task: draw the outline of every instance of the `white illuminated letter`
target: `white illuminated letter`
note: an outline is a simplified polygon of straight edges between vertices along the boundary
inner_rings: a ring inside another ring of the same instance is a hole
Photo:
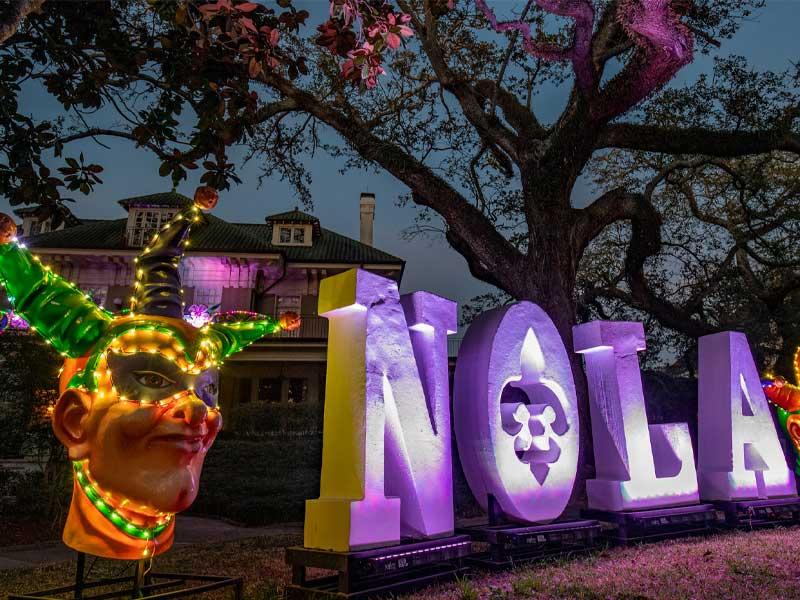
[[[788,467],[745,335],[737,332],[724,332],[699,338],[699,398],[698,431],[699,443],[698,472],[701,496],[705,500],[726,500],[764,498],[797,494],[794,475]]]
[[[575,351],[584,354],[589,391],[592,429],[597,478],[587,482],[589,508],[616,511],[661,507],[698,501],[698,486],[691,441],[687,424],[648,425],[637,354],[646,348],[642,323],[595,321],[574,327]]]
[[[472,323],[460,347],[454,382],[454,417],[459,456],[468,482],[476,498],[484,509],[488,509],[488,494],[494,496],[506,516],[525,522],[549,521],[560,516],[569,500],[576,475],[579,449],[579,429],[575,388],[568,356],[559,333],[546,313],[534,303],[520,302],[484,313]]]
[[[426,538],[451,534],[454,528],[453,511],[447,336],[456,330],[456,303],[422,291],[399,298],[396,282],[359,269],[354,269],[321,281],[319,313],[330,319],[320,498],[306,502],[305,547],[340,551],[394,544],[403,536]]]

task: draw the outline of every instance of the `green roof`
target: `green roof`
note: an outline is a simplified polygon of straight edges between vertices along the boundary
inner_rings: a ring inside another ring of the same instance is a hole
[[[313,215],[306,213],[295,208],[294,210],[268,216],[265,221],[269,222],[318,222],[318,218]]]
[[[206,215],[204,222],[194,227],[191,237],[190,251],[201,252],[268,254],[281,254],[289,262],[306,262],[360,264],[366,263],[381,264],[405,264],[402,259],[355,240],[323,228],[319,229],[312,246],[281,246],[272,244],[272,224],[231,223],[212,215]],[[82,224],[60,230],[28,237],[25,242],[30,248],[76,250],[139,250],[125,245],[125,235],[128,219],[124,218],[112,220],[82,220]],[[128,199],[119,203],[137,200]]]
[[[118,201],[118,203],[127,210],[132,206],[146,206],[169,207],[182,207],[191,202],[191,199],[184,195],[174,191],[165,192],[127,198]]]

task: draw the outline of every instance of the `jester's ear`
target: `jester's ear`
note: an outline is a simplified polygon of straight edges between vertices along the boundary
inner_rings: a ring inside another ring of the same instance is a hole
[[[28,251],[12,239],[2,242],[8,236],[0,232],[0,280],[5,286],[7,295],[16,312],[60,352],[71,357],[80,357],[94,346],[108,328],[111,318],[75,286],[53,273]],[[8,217],[0,213],[0,229],[5,221]]]
[[[87,418],[91,409],[92,399],[88,393],[80,389],[69,388],[60,396],[53,413],[52,424],[55,435],[67,449],[70,460],[82,460],[88,456],[89,449],[88,433],[86,425]]]

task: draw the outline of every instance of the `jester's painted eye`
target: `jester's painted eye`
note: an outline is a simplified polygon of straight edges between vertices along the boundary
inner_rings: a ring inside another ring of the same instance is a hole
[[[163,389],[172,386],[176,382],[159,373],[152,371],[136,371],[132,374],[139,384],[149,388],[158,389]]]

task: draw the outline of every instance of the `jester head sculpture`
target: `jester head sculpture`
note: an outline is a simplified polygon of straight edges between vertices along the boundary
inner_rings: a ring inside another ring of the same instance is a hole
[[[184,321],[179,266],[192,224],[202,219],[201,209],[211,209],[216,202],[215,191],[201,187],[192,203],[158,233],[135,261],[135,282],[129,313],[114,315],[97,306],[75,286],[55,274],[15,240],[10,228],[2,227],[8,217],[0,214],[0,277],[16,313],[66,358],[60,377],[60,396],[51,416],[54,433],[67,449],[74,471],[73,497],[63,536],[65,544],[79,551],[110,558],[142,560],[170,549],[174,534],[174,515],[188,508],[196,498],[203,462],[223,423],[218,404],[218,369],[223,360],[267,334],[299,326],[298,316],[287,312],[278,319],[255,316],[229,318],[197,328]]]
[[[775,406],[779,423],[792,445],[796,457],[795,472],[800,476],[800,387],[788,383],[783,377],[769,374],[762,381],[763,389],[768,400]],[[796,379],[800,384],[800,347],[794,355],[794,366]]]

